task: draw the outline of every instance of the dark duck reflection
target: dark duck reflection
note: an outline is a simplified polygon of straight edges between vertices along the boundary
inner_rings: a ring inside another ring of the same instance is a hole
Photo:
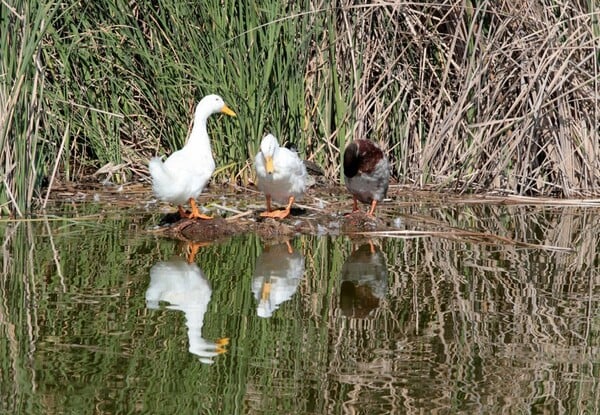
[[[257,259],[252,285],[252,290],[258,303],[257,310],[257,316],[265,318],[269,318],[282,303],[292,298],[304,273],[304,257],[299,253],[294,251],[288,240],[287,242],[274,245],[266,246],[261,254]]]
[[[360,245],[359,249],[354,250],[347,259],[342,268],[342,280],[340,298],[340,306],[344,315],[349,317],[360,318],[366,317],[375,309],[379,306],[380,300],[385,297],[387,290],[387,265],[385,257],[379,248],[371,242]]]
[[[159,308],[159,302],[169,302],[167,308],[184,312],[188,332],[189,352],[198,356],[200,361],[207,364],[213,364],[213,357],[226,352],[225,346],[229,343],[227,338],[219,339],[215,342],[207,340],[202,337],[202,331],[204,316],[211,298],[212,290],[209,283],[198,265],[180,257],[176,257],[169,261],[158,262],[150,269],[150,284],[146,292],[146,303],[148,308],[153,309]]]

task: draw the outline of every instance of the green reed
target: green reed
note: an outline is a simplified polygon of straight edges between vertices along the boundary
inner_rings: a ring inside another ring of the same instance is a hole
[[[41,57],[41,42],[52,21],[56,8],[52,3],[44,3],[24,1],[9,2],[0,5],[0,166],[0,177],[2,181],[0,185],[0,215],[11,212],[23,215],[29,207],[36,188],[40,185],[41,177],[45,174],[51,159],[50,155],[42,151],[44,136],[43,131],[45,118],[43,108],[45,82],[44,69]]]
[[[220,93],[239,116],[234,119],[210,119],[209,128],[218,169],[217,181],[246,181],[252,178],[251,160],[264,133],[272,132],[283,141],[294,141],[303,155],[321,164],[331,180],[341,179],[341,154],[348,140],[364,136],[379,142],[390,155],[393,177],[405,183],[466,191],[495,189],[520,194],[574,196],[597,194],[600,178],[598,132],[599,109],[598,12],[594,2],[556,4],[551,0],[537,0],[535,8],[513,3],[448,1],[401,4],[356,4],[347,0],[260,3],[225,1],[208,4],[102,0],[92,4],[47,2],[42,6],[24,1],[2,3],[0,121],[3,170],[0,202],[5,209],[21,215],[37,196],[46,195],[42,183],[52,184],[56,178],[77,181],[104,167],[99,179],[122,183],[147,177],[146,163],[150,157],[180,149],[189,131],[195,103],[207,93]]]

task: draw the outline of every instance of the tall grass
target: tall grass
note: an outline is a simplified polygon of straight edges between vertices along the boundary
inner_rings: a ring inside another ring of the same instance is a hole
[[[336,55],[348,57],[338,62],[345,96],[352,96],[351,112],[347,116],[353,129],[339,142],[365,135],[380,142],[389,150],[392,157],[395,176],[421,186],[428,184],[465,190],[482,189],[499,189],[513,193],[570,196],[597,193],[600,187],[599,140],[598,128],[600,124],[599,99],[598,32],[591,23],[598,20],[598,12],[591,3],[557,3],[549,1],[502,3],[488,1],[478,2],[446,2],[439,3],[419,3],[350,7],[350,2],[336,9],[338,41]]]
[[[41,57],[41,43],[56,10],[55,6],[51,3],[16,1],[9,3],[4,1],[0,7],[0,181],[0,215],[11,212],[21,215],[29,208],[36,188],[40,186],[42,178],[52,160],[50,154],[40,152],[40,142],[51,137],[47,137],[42,133],[45,125],[42,109],[45,83],[44,68]]]
[[[0,200],[18,214],[30,206],[33,197],[41,194],[40,179],[79,181],[102,169],[95,179],[124,182],[147,177],[146,162],[152,156],[180,149],[189,131],[194,105],[206,93],[219,93],[240,116],[234,120],[210,121],[209,128],[218,165],[217,181],[247,181],[253,177],[249,162],[263,133],[271,131],[285,141],[294,141],[305,156],[321,164],[331,179],[341,178],[340,159],[346,141],[365,136],[382,144],[391,156],[393,176],[401,182],[421,187],[449,188],[461,191],[490,190],[529,195],[582,196],[600,193],[599,27],[597,6],[594,1],[561,3],[550,0],[528,2],[460,1],[359,4],[348,0],[284,2],[221,2],[207,4],[110,0],[89,3],[24,2],[2,3],[2,90],[0,94],[4,181]]]

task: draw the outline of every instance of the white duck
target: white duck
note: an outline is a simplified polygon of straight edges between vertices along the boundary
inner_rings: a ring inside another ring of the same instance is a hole
[[[150,283],[145,295],[147,307],[151,309],[159,309],[159,302],[166,302],[170,304],[165,308],[182,311],[185,315],[189,345],[189,351],[199,357],[201,362],[211,364],[215,356],[225,353],[229,338],[223,338],[212,341],[205,339],[202,335],[202,330],[205,314],[208,308],[212,293],[210,285],[203,273],[196,263],[191,263],[180,257],[176,257],[171,260],[156,263],[150,270]]]
[[[370,140],[362,139],[358,139],[351,142],[346,148],[344,152],[344,160],[343,164],[345,183],[347,188],[353,196],[353,212],[359,211],[358,204],[359,199],[362,203],[370,204],[370,208],[367,214],[373,216],[377,203],[382,201],[386,196],[389,184],[389,163],[381,148]]]
[[[303,196],[307,186],[308,176],[305,165],[296,153],[284,147],[280,147],[276,137],[269,133],[261,141],[260,149],[255,158],[255,165],[258,181],[258,189],[265,193],[267,210],[259,216],[283,219],[289,215],[292,204]],[[271,204],[272,200],[280,204],[287,204],[285,209],[273,211]]]
[[[190,135],[184,147],[170,155],[163,163],[161,157],[153,157],[149,163],[149,169],[152,179],[153,192],[161,200],[177,204],[180,217],[209,219],[212,218],[200,213],[195,200],[204,189],[215,169],[215,165],[206,125],[208,117],[215,113],[223,113],[230,116],[237,115],[225,103],[219,95],[207,95],[197,105],[195,112],[194,124]],[[192,212],[188,215],[181,206],[188,201]]]

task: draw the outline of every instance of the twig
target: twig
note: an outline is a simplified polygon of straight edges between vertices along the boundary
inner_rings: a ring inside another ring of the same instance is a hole
[[[42,209],[46,208],[47,204],[57,172],[59,163],[60,162],[65,145],[67,137],[69,133],[70,125],[69,122],[66,127],[64,132],[56,159],[49,182],[47,191],[42,205]]]
[[[516,241],[509,238],[493,234],[468,231],[423,231],[401,230],[391,231],[375,231],[353,232],[353,234],[369,236],[376,236],[392,238],[430,237],[440,237],[449,239],[464,238],[471,238],[489,240],[497,240],[512,245],[529,248],[550,250],[564,252],[574,252],[575,250],[571,248],[553,246],[549,245],[545,245]]]

